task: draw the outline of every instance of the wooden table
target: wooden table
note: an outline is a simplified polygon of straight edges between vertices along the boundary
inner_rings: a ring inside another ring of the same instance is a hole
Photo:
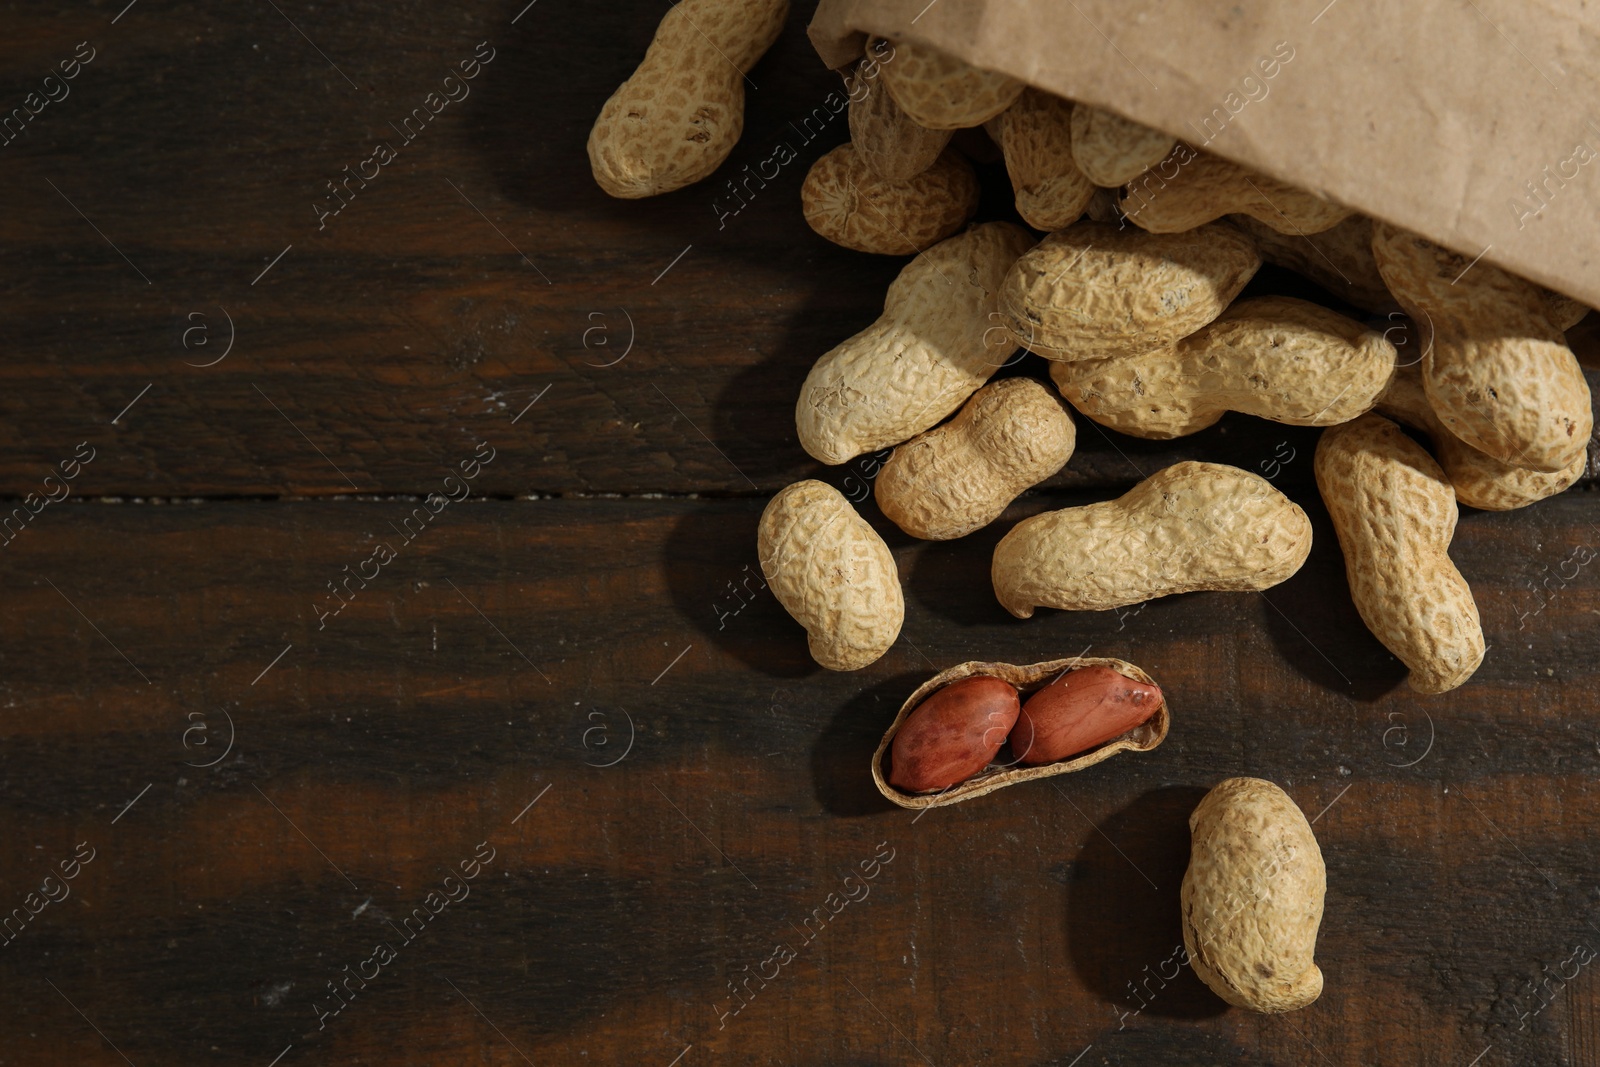
[[[0,153],[4,189],[0,484],[13,515],[0,553],[1,907],[13,910],[0,957],[0,1062],[11,1064],[1046,1064],[1585,1064],[1600,1061],[1600,987],[1585,964],[1600,945],[1600,867],[1589,837],[1600,812],[1595,501],[1589,484],[1521,513],[1464,513],[1452,553],[1473,583],[1492,649],[1470,685],[1422,699],[1356,617],[1310,469],[1316,434],[1239,417],[1178,443],[1133,442],[1084,423],[1070,468],[965,541],[914,543],[861,505],[892,546],[908,592],[904,636],[878,664],[848,676],[820,670],[758,576],[754,524],[772,491],[810,475],[864,496],[872,467],[818,468],[795,443],[791,405],[813,359],[872,320],[900,261],[833,248],[804,227],[797,198],[806,165],[848,133],[841,116],[808,142],[797,127],[837,84],[804,41],[805,4],[751,78],[745,138],[716,180],[649,202],[610,201],[592,183],[583,146],[593,115],[642,54],[665,3],[196,4],[115,0],[59,10],[8,8],[5,108],[65,86]],[[991,547],[1017,517],[1110,496],[1180,456],[1263,471],[1313,514],[1317,544],[1302,573],[1264,595],[1191,594],[1119,613],[1006,616],[987,585]],[[918,815],[885,804],[870,784],[867,758],[906,693],[932,672],[972,658],[1028,662],[1091,650],[1139,662],[1168,688],[1175,726],[1160,750]],[[1185,969],[1172,977],[1189,810],[1210,785],[1238,773],[1276,780],[1315,821],[1330,884],[1318,951],[1327,991],[1309,1010],[1273,1019],[1226,1008]],[[720,182],[783,142],[800,157],[733,215]],[[467,96],[403,130],[408,114],[476,56]],[[373,177],[343,183],[383,141],[395,152]],[[986,214],[1008,211],[1002,179],[989,175]],[[71,82],[43,80],[78,55]]]

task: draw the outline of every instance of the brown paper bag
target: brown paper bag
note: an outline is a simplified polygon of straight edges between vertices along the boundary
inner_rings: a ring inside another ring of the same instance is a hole
[[[1270,0],[1218,5],[1169,0],[822,0],[808,32],[824,63],[842,69],[860,57],[866,32],[931,44],[981,67],[1000,70],[1047,90],[1123,114],[1217,154],[1422,234],[1466,256],[1483,258],[1593,306],[1600,305],[1600,7],[1564,0],[1529,6],[1505,0],[1383,4],[1365,0]]]

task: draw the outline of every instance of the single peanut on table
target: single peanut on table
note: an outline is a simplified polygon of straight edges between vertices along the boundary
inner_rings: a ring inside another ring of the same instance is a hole
[[[881,63],[892,56],[892,46],[880,40],[887,53],[880,56],[870,49],[860,62],[850,81],[849,124],[852,144],[863,163],[879,177],[892,182],[907,181],[931,167],[949,142],[952,130],[928,130],[917,124],[900,109],[884,86],[881,76]]]
[[[1174,166],[1145,174],[1129,184],[1119,203],[1127,220],[1152,233],[1182,233],[1233,213],[1248,215],[1285,234],[1315,234],[1333,227],[1351,215],[1351,210],[1323,199],[1307,191],[1250,170],[1222,158],[1180,145],[1173,155]]]
[[[1374,225],[1373,251],[1383,277],[1397,301],[1422,330],[1424,339],[1423,387],[1440,422],[1464,442],[1509,465],[1551,473],[1564,470],[1586,450],[1593,426],[1590,392],[1582,372],[1555,320],[1558,314],[1547,291],[1487,263],[1471,261],[1407,231],[1379,222]]]
[[[932,47],[902,40],[893,42],[892,59],[882,62],[882,76],[889,91],[904,112],[917,124],[930,129],[953,129],[978,126],[1006,109],[1023,91],[1025,84],[1003,73],[981,69]]]
[[[1073,104],[1049,93],[1029,87],[1010,107],[984,125],[1001,149],[1014,190],[1016,210],[1031,227],[1048,232],[1060,229],[1080,219],[1096,189],[1074,162],[1071,143]]]
[[[959,538],[993,522],[1020,493],[1062,469],[1075,445],[1075,428],[1062,403],[1041,383],[1027,378],[1011,378],[987,384],[970,398],[955,418],[898,446],[877,476],[874,495],[882,513],[911,536],[936,540]]]
[[[1317,444],[1315,478],[1343,549],[1352,599],[1367,628],[1411,670],[1407,682],[1419,693],[1440,693],[1461,685],[1474,673],[1485,655],[1485,641],[1472,591],[1447,553],[1459,517],[1454,491],[1436,461],[1393,422],[1370,412],[1355,421],[1326,430]]]
[[[1176,146],[1176,138],[1109,111],[1078,102],[1074,106],[1072,118],[1072,151],[1078,167],[1095,186],[1115,188],[1133,180],[1145,171],[1166,159]]]
[[[1048,236],[1018,259],[1005,279],[1000,298],[1001,320],[1019,345],[1053,360],[1078,360],[1133,355],[1170,345],[1218,317],[1261,265],[1252,241],[1230,225],[1213,224],[1185,233],[1156,235],[1110,223],[1081,221]]]
[[[1236,301],[1218,319],[1172,345],[1141,354],[1107,359],[1051,363],[1051,375],[1061,392],[1078,411],[1101,424],[1134,436],[1161,439],[1191,434],[1215,424],[1227,411],[1238,411],[1290,425],[1331,425],[1351,420],[1371,408],[1394,375],[1396,351],[1380,332],[1316,304],[1288,297],[1266,296]]]
[[[904,181],[892,181],[879,176],[849,142],[821,156],[811,167],[802,186],[802,209],[807,222],[816,233],[837,244],[859,251],[890,255],[908,255],[918,252],[958,231],[976,212],[980,190],[971,165],[957,153],[946,151],[930,166]]]
[[[807,630],[810,653],[819,664],[831,670],[855,670],[873,663],[894,644],[904,618],[904,602],[895,562],[884,541],[837,490],[820,481],[806,480],[783,489],[768,503],[759,522],[758,551],[763,575],[778,601]]]
[[[1279,786],[1258,778],[1232,778],[1220,783],[1205,796],[1190,817],[1191,855],[1181,888],[1182,930],[1191,965],[1203,982],[1229,1004],[1266,1014],[1301,1009],[1316,1000],[1323,988],[1323,975],[1313,960],[1326,892],[1326,870],[1319,846],[1303,813]]]
[[[1309,553],[1313,534],[1306,513],[1264,479],[1229,465],[1188,461],[1175,464],[1145,479],[1119,499],[1037,515],[1016,525],[995,548],[990,574],[999,603],[1019,619],[1031,617],[1036,606],[1073,610],[1105,610],[1172,594],[1200,590],[1257,591],[1283,582],[1300,568]]]
[[[776,40],[788,12],[788,0],[680,0],[667,11],[641,64],[607,101],[590,133],[587,146],[593,172],[601,188],[616,198],[640,198],[672,191],[706,178],[727,158],[743,129],[745,75]]]
[[[998,328],[993,316],[999,285],[1013,262],[1033,242],[1029,233],[1010,223],[986,223],[932,247],[909,263],[889,287],[883,316],[866,329],[824,354],[807,376],[795,409],[798,440],[808,454],[825,463],[840,464],[864,453],[895,445],[933,426],[954,411],[1002,365],[1015,346],[1005,330]]]

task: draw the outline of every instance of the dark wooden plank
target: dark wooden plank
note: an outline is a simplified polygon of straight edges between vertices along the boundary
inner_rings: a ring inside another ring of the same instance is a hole
[[[448,506],[321,630],[316,594],[409,514],[408,502],[65,505],[46,511],[0,558],[0,698],[6,743],[0,750],[0,892],[12,907],[83,841],[96,857],[0,954],[10,1004],[0,1035],[16,1062],[121,1062],[84,1017],[134,1062],[192,1062],[295,1063],[521,1062],[661,1062],[723,1056],[750,1063],[1072,1062],[1141,1063],[1401,1063],[1534,1062],[1583,1062],[1596,1040],[1593,985],[1585,975],[1541,995],[1537,983],[1594,938],[1592,823],[1600,811],[1593,718],[1600,586],[1582,559],[1595,534],[1592,498],[1574,493],[1515,515],[1466,514],[1454,553],[1475,586],[1492,650],[1470,685],[1441,698],[1418,698],[1353,614],[1328,522],[1312,498],[1318,543],[1304,571],[1265,596],[1201,594],[1159,601],[1135,613],[1004,615],[985,580],[990,549],[1009,521],[1080,496],[1031,499],[995,528],[947,545],[890,538],[908,590],[905,636],[879,664],[846,676],[811,666],[800,630],[757,584],[736,614],[728,591],[753,565],[758,500],[466,502]],[[872,791],[866,758],[905,693],[934,670],[976,656],[1024,662],[1088,649],[1140,662],[1169,689],[1176,724],[1161,750],[914,817]],[[1276,779],[1316,821],[1331,886],[1319,951],[1328,991],[1312,1009],[1278,1020],[1225,1009],[1187,973],[1160,987],[1174,945],[1188,810],[1206,787],[1239,772]],[[466,895],[406,941],[395,925],[485,840],[496,854]],[[382,941],[397,957],[321,1030],[334,982]],[[729,984],[755,975],[781,942],[796,956],[734,1016]],[[843,878],[892,848],[865,890]]]
[[[1593,982],[1561,975],[1600,939],[1588,829],[1596,814],[1595,663],[1594,496],[1580,491],[1514,515],[1465,514],[1455,553],[1476,588],[1492,650],[1472,684],[1443,698],[1416,698],[1350,607],[1331,531],[1310,487],[1311,431],[1235,418],[1181,443],[1134,442],[1084,425],[1071,468],[979,536],[934,546],[887,531],[909,592],[905,637],[880,663],[851,676],[817,670],[796,627],[751,576],[761,497],[816,470],[792,440],[793,397],[813,358],[870,320],[899,262],[837,250],[808,232],[795,205],[804,165],[845,135],[839,118],[737,216],[718,219],[718,182],[765,157],[835,86],[799,34],[807,9],[756,71],[745,140],[716,181],[647,203],[610,202],[590,182],[582,148],[593,113],[639,56],[664,5],[469,5],[439,12],[366,3],[214,11],[182,2],[113,0],[90,11],[9,11],[5,98],[16,103],[85,38],[98,55],[0,160],[13,208],[1,222],[0,495],[20,497],[85,443],[95,451],[64,501],[7,535],[0,559],[0,894],[15,909],[67,862],[71,892],[1,938],[0,1059],[21,1063],[705,1062],[713,1054],[751,1063],[1589,1063],[1599,1057]],[[988,591],[987,557],[1004,526],[1030,512],[1093,499],[1187,456],[1263,471],[1313,511],[1319,544],[1306,570],[1266,596],[1194,595],[1118,613],[1011,620]],[[1124,655],[1153,671],[1173,696],[1176,728],[1159,751],[915,818],[871,791],[866,759],[904,694],[935,669],[974,657],[1027,661],[1086,650]],[[1282,1020],[1226,1010],[1185,971],[1167,986],[1189,810],[1206,787],[1237,772],[1277,779],[1316,820],[1330,875],[1322,1001]],[[443,113],[320,234],[311,207],[321,191],[484,39],[498,49],[464,101]],[[419,499],[268,503],[190,497],[435,493],[483,441],[498,450],[472,481],[473,499],[418,518]],[[397,926],[484,843],[495,858],[416,935]],[[328,591],[383,538],[399,552],[336,616]],[[337,1016],[329,984],[360,968],[382,940],[395,955]],[[700,499],[484,501],[486,495],[701,494]],[[871,462],[824,473],[853,497],[870,490]],[[780,942],[795,955],[766,986],[755,976]],[[1005,212],[1003,178],[989,170],[985,217]],[[103,494],[180,499],[170,505],[84,502]],[[1295,284],[1264,271],[1262,292]]]
[[[485,478],[485,492],[768,492],[817,470],[796,445],[791,414],[800,384],[816,357],[875,318],[901,260],[844,251],[811,234],[799,214],[798,190],[809,162],[847,135],[843,117],[798,130],[838,85],[804,40],[805,5],[798,6],[780,43],[753,73],[745,137],[725,167],[704,184],[645,202],[612,201],[592,183],[584,147],[592,116],[636,62],[664,5],[637,0],[595,12],[570,6],[505,3],[458,5],[447,27],[428,9],[378,4],[228,11],[144,0],[112,25],[115,3],[91,12],[14,11],[8,100],[19,98],[85,38],[97,55],[19,139],[0,150],[0,180],[13,196],[0,230],[0,333],[10,357],[0,365],[0,493],[22,496],[84,440],[98,451],[74,488],[83,495],[271,495],[426,491],[458,447],[500,428],[508,460]],[[1118,485],[1187,455],[1212,455],[1254,468],[1311,436],[1244,418],[1176,445],[1133,442],[1086,427],[1078,454],[1055,485]],[[408,144],[392,128],[485,40],[495,52],[459,104],[451,104]],[[399,155],[329,220],[313,207],[384,138]],[[733,216],[725,184],[783,144],[799,156]],[[1008,212],[1004,172],[989,166],[984,218]],[[1303,463],[1283,477],[1309,485]]]

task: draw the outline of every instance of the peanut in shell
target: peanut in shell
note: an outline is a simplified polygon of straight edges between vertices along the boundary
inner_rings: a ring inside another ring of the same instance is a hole
[[[1002,366],[1015,347],[1006,331],[997,325],[994,314],[999,287],[1014,260],[1033,243],[1030,234],[1011,223],[980,224],[929,249],[908,264],[887,290],[884,314],[870,326],[823,355],[807,376],[796,405],[797,436],[806,453],[827,464],[840,464],[862,454],[898,444],[931,427],[956,410]]]
[[[1408,315],[1420,325],[1424,338],[1423,382],[1431,405],[1441,423],[1464,442],[1504,463],[1550,474],[1564,470],[1585,451],[1593,428],[1590,390],[1557,322],[1558,312],[1546,290],[1483,261],[1475,262],[1405,230],[1380,222],[1374,224],[1373,252],[1385,282]]]
[[[904,619],[904,600],[894,559],[884,541],[837,490],[821,481],[807,480],[786,487],[769,502],[760,518],[757,547],[763,575],[778,601],[807,631],[810,653],[819,664],[833,671],[855,670],[875,662],[894,644]]]
[[[1133,180],[1142,173],[1166,159],[1177,143],[1174,137],[1112,112],[1079,102],[1074,105],[1071,126],[1073,155],[1081,171],[1097,186],[1113,189]]]
[[[1152,233],[1176,233],[1188,231],[1231,214],[1245,214],[1284,234],[1312,235],[1334,227],[1352,214],[1351,210],[1289,184],[1255,172],[1217,156],[1181,145],[1158,170],[1149,172],[1128,184],[1119,203],[1126,219]]]
[[[928,129],[954,129],[978,126],[1006,109],[1024,91],[1024,83],[1003,73],[982,69],[934,47],[898,39],[892,43],[893,57],[881,63],[883,81],[898,105],[915,122]]]
[[[1016,261],[1006,279],[1000,298],[1000,319],[1019,345],[1053,360],[1079,360],[1134,355],[1170,345],[1219,317],[1261,265],[1252,240],[1228,225],[1211,224],[1186,233],[1152,234],[1107,222],[1081,221],[1050,235]]]
[[[977,210],[979,189],[972,167],[961,155],[947,150],[925,169],[902,181],[892,181],[877,174],[852,144],[846,143],[821,156],[809,170],[801,189],[803,217],[815,232],[838,245],[859,251],[888,255],[915,255],[961,229]]]
[[[788,13],[788,0],[682,0],[665,13],[640,67],[608,98],[589,135],[587,149],[594,177],[604,191],[617,198],[641,198],[676,190],[709,176],[727,157],[743,131],[745,74],[776,40]]]
[[[1318,999],[1325,981],[1313,958],[1326,894],[1326,870],[1319,846],[1302,811],[1280,787],[1261,779],[1240,777],[1223,781],[1205,796],[1190,817],[1191,855],[1181,888],[1182,929],[1190,964],[1203,982],[1228,1003],[1264,1014],[1301,1009]]]
[[[1014,191],[1017,211],[1029,226],[1046,232],[1060,229],[1081,218],[1096,188],[1079,169],[1073,157],[1071,140],[1073,104],[1049,93],[1030,87],[1007,109],[984,125],[1001,149]]]
[[[1454,491],[1458,503],[1483,510],[1503,511],[1521,508],[1564,491],[1581,478],[1588,465],[1587,453],[1578,455],[1566,469],[1556,472],[1541,472],[1506,464],[1464,443],[1440,422],[1434,413],[1423,386],[1420,365],[1400,366],[1393,380],[1377,402],[1377,412],[1427,434],[1433,453]]]
[[[1313,530],[1304,512],[1262,477],[1224,464],[1184,461],[1151,475],[1118,499],[1036,515],[1018,524],[995,547],[990,574],[998,601],[1015,617],[1030,618],[1038,606],[1081,611],[1106,610],[1173,594],[1201,590],[1260,591],[1286,580],[1300,568],[1310,551]]]
[[[989,524],[1022,492],[1056,473],[1065,465],[1075,446],[1075,427],[1063,404],[1043,384],[1028,378],[1011,378],[987,384],[967,401],[955,418],[898,446],[877,476],[874,493],[880,509],[894,523],[911,536],[933,540],[957,539]]]
[[[1380,332],[1319,305],[1289,297],[1267,296],[1236,301],[1221,317],[1170,347],[1112,359],[1051,362],[1051,375],[1063,395],[1081,413],[1103,425],[1134,436],[1163,439],[1192,434],[1215,424],[1227,411],[1237,411],[1289,425],[1331,425],[1348,421],[1370,409],[1395,374],[1396,349]]]
[[[851,141],[863,163],[879,177],[892,182],[906,181],[925,171],[934,164],[951,139],[950,130],[930,130],[918,125],[903,112],[884,86],[878,60],[869,53],[859,64],[849,83],[849,122]]]
[[[1343,549],[1352,599],[1367,628],[1409,668],[1409,687],[1420,693],[1441,693],[1460,686],[1474,673],[1485,655],[1485,638],[1470,587],[1447,553],[1459,517],[1454,491],[1437,462],[1392,421],[1370,412],[1357,420],[1324,431],[1316,449],[1315,478]]]

